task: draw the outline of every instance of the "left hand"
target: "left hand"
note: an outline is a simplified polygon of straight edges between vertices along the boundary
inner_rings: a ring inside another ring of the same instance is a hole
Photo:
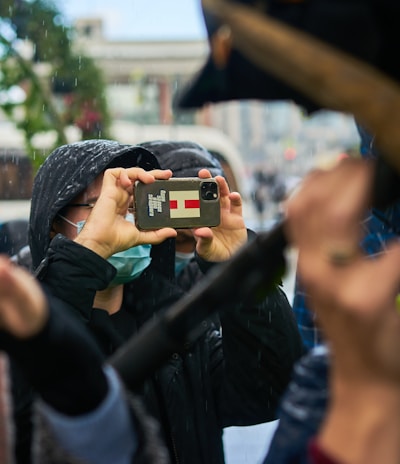
[[[24,269],[11,263],[8,257],[4,256],[0,256],[0,329],[6,331],[16,337],[22,339],[34,336],[43,328],[47,321],[48,317],[48,309],[46,299],[40,287],[35,278]]]
[[[219,185],[220,193],[220,204],[221,220],[219,226],[211,228],[204,227],[193,230],[194,236],[197,242],[196,246],[196,250],[199,256],[207,261],[216,262],[224,261],[230,258],[247,240],[247,232],[242,213],[242,200],[239,192],[230,192],[227,182],[222,176],[216,176],[215,178]],[[199,173],[199,177],[203,178],[207,178],[211,177],[210,171],[203,169]]]
[[[398,361],[398,353],[400,349],[400,316],[396,307],[396,299],[400,286],[400,243],[396,240],[385,248],[385,252],[372,259],[366,258],[359,247],[363,231],[362,223],[368,204],[372,182],[373,165],[362,160],[345,160],[329,171],[314,172],[305,179],[302,187],[287,203],[286,229],[293,243],[299,248],[298,271],[306,290],[309,305],[317,314],[319,322],[330,345],[335,358],[334,370],[343,382],[364,385],[372,379],[380,383],[400,382],[400,365]],[[354,251],[349,260],[339,265],[331,259],[334,249]]]

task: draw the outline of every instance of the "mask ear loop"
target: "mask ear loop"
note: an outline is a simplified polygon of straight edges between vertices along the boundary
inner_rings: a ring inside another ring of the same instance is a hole
[[[71,221],[62,215],[61,214],[57,214],[58,218],[59,217],[71,225],[77,228],[78,228],[78,224],[76,224]]]

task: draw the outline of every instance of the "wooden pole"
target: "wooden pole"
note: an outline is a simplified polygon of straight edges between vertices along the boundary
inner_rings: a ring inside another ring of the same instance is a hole
[[[380,72],[375,68],[301,31],[273,19],[253,8],[224,0],[202,0],[203,7],[231,28],[234,47],[240,51],[250,61],[266,72],[274,75],[325,108],[351,114],[374,136],[377,145],[383,153],[387,162],[400,173],[400,87],[398,83]]]

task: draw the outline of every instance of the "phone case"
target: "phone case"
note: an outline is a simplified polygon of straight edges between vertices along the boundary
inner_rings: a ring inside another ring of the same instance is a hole
[[[219,186],[215,179],[185,178],[171,178],[167,180],[156,180],[153,184],[136,183],[135,190],[135,220],[138,228],[144,230],[158,229],[163,227],[182,228],[189,228],[206,226],[211,227],[219,225],[220,221]]]

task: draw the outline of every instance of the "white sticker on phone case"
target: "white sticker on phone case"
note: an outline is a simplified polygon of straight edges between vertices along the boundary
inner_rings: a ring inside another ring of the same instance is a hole
[[[171,218],[187,218],[200,217],[200,206],[199,191],[169,191],[170,215]]]
[[[166,199],[166,191],[161,189],[159,195],[148,194],[148,213],[149,217],[153,217],[155,216],[155,212],[157,212],[161,213],[163,210],[163,203],[165,203]]]
[[[200,201],[199,192],[196,190],[189,190],[185,191],[169,191],[169,209],[171,218],[187,218],[200,217]],[[148,214],[150,217],[154,217],[156,213],[163,213],[163,207],[166,203],[166,190],[160,190],[160,193],[156,195],[152,194],[148,194]]]

